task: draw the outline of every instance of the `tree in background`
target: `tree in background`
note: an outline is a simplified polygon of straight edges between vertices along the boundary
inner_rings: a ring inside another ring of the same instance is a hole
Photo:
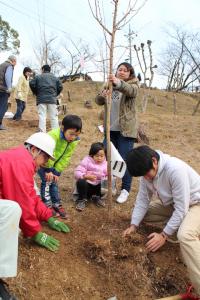
[[[60,53],[57,49],[58,49],[58,46],[56,42],[56,37],[51,35],[51,37],[48,37],[45,32],[45,28],[41,34],[40,40],[37,46],[33,47],[33,49],[37,62],[37,68],[33,68],[36,69],[41,70],[41,67],[46,64],[50,65],[51,69],[53,73],[57,73],[60,69],[62,65],[61,59],[62,57]]]
[[[172,24],[167,33],[170,39],[166,48],[162,54],[162,58],[160,62],[161,68],[161,75],[164,75],[167,79],[167,84],[166,89],[169,91],[174,91],[176,92],[187,89],[191,86],[199,84],[200,76],[200,49],[199,45],[200,41],[200,37],[199,33],[193,33],[178,27]],[[172,32],[169,31],[172,30]]]
[[[152,46],[152,42],[151,40],[147,40],[148,55],[148,59],[147,56],[146,54],[145,56],[145,43],[141,43],[140,46],[134,45],[134,49],[136,53],[137,58],[141,71],[143,75],[143,81],[145,86],[147,86],[147,79],[149,82],[148,87],[151,87],[152,85],[153,80],[154,76],[154,69],[157,68],[157,65],[154,65],[153,62],[153,58],[152,49],[151,44]],[[148,76],[149,74],[149,78]]]
[[[0,17],[0,50],[3,51],[8,51],[12,50],[15,54],[18,54],[19,52],[20,44],[19,35],[17,31],[10,27],[9,23],[3,20],[1,16]]]
[[[46,64],[50,65],[52,72],[57,75],[61,74],[61,71],[65,75],[75,75],[82,71],[82,62],[86,63],[91,60],[95,56],[91,52],[88,44],[84,43],[81,39],[75,42],[70,38],[63,37],[65,43],[58,42],[56,35],[52,34],[47,36],[45,28],[41,29],[40,26],[40,37],[39,41],[37,45],[33,47],[33,49],[37,62],[37,66],[32,68],[39,71],[43,65]]]
[[[65,71],[66,76],[67,75],[74,75],[79,73],[84,70],[83,69],[83,65],[94,58],[94,53],[91,52],[89,45],[85,43],[80,39],[76,42],[74,42],[71,38],[66,40],[64,47],[65,52],[67,52],[67,56],[65,56],[65,60],[62,60],[62,66]]]

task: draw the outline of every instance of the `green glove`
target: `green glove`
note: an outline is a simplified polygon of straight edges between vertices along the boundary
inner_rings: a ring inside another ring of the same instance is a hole
[[[54,238],[50,236],[45,233],[41,232],[38,232],[33,238],[34,241],[38,244],[52,251],[57,251],[59,247],[60,242]]]
[[[52,217],[50,218],[49,218],[47,222],[48,222],[49,227],[57,231],[66,233],[69,232],[70,232],[70,228],[64,223],[59,221]]]

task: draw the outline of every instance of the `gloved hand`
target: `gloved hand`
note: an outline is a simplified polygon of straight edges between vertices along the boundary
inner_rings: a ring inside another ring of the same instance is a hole
[[[54,238],[50,236],[45,233],[41,232],[38,232],[32,239],[38,244],[44,247],[45,247],[51,251],[57,251],[59,247],[60,242]]]
[[[48,222],[49,227],[57,231],[66,233],[69,232],[70,232],[70,228],[64,223],[59,221],[52,217],[50,217],[47,222]]]

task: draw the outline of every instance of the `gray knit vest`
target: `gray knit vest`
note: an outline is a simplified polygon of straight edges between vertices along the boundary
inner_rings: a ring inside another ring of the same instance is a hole
[[[12,64],[8,61],[3,62],[5,63],[0,64],[0,91],[6,91],[7,89],[7,87],[5,81],[5,74],[7,67],[11,65]]]

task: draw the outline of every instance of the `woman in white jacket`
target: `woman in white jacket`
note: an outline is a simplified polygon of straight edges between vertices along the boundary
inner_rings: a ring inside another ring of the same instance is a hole
[[[23,75],[19,78],[15,91],[15,96],[16,100],[17,108],[16,112],[13,118],[13,120],[17,121],[21,120],[22,116],[22,114],[24,111],[26,107],[26,103],[29,91],[29,78],[32,73],[32,71],[29,67],[25,67],[23,71]]]
[[[130,151],[127,157],[127,168],[132,176],[137,177],[141,176],[139,190],[136,200],[135,206],[132,213],[131,225],[123,233],[124,237],[136,231],[142,220],[146,222],[161,222],[165,224],[163,230],[159,233],[153,232],[148,236],[149,240],[146,245],[148,250],[154,252],[164,245],[168,237],[178,231],[177,235],[184,260],[189,272],[190,279],[198,295],[200,295],[200,175],[187,164],[178,158],[172,157],[159,151],[155,151],[147,146],[141,146]],[[153,194],[157,196],[158,200],[150,203]]]

